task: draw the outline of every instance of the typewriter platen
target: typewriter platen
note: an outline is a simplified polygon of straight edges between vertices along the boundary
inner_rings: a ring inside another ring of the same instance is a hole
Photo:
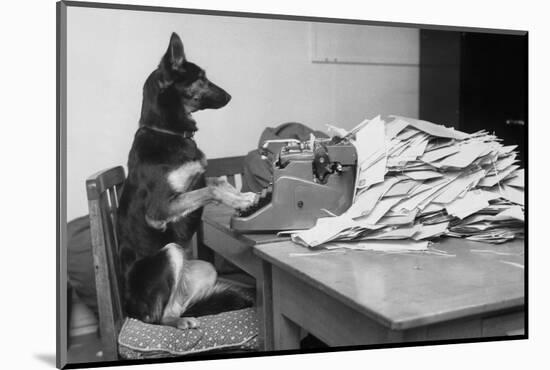
[[[271,184],[261,192],[259,202],[253,207],[235,214],[231,219],[231,228],[243,232],[269,232],[285,230],[306,229],[314,226],[318,218],[330,215],[339,215],[349,208],[352,202],[356,175],[357,157],[355,147],[348,141],[336,137],[331,139],[313,139],[303,142],[292,140],[281,140],[266,142],[264,148],[270,147],[272,152],[279,151],[273,162],[273,176]]]

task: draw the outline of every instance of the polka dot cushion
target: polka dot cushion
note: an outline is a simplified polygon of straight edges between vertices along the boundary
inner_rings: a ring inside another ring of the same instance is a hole
[[[136,359],[166,357],[171,357],[222,349],[257,350],[259,346],[259,326],[257,316],[254,308],[248,308],[214,315],[198,317],[201,325],[197,328],[184,330],[166,326],[147,324],[135,319],[129,318],[124,323],[118,338],[120,356],[127,359]]]

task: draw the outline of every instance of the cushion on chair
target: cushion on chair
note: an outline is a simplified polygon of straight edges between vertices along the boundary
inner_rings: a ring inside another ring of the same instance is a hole
[[[172,357],[222,349],[247,350],[257,350],[259,346],[259,326],[257,316],[254,308],[249,308],[213,315],[199,317],[200,327],[195,329],[178,329],[167,326],[148,324],[135,319],[128,318],[124,323],[118,338],[120,356],[127,359],[137,359],[167,357]]]

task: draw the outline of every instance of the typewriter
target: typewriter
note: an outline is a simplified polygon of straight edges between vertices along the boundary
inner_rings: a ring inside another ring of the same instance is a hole
[[[309,141],[287,140],[275,140],[264,143],[262,150],[277,154],[273,163],[273,175],[271,184],[259,194],[259,200],[256,205],[232,216],[230,223],[231,228],[240,232],[254,233],[304,229],[314,226],[318,218],[333,215],[339,215],[348,209],[352,202],[355,184],[357,161],[357,154],[355,148],[348,140],[337,137],[330,139],[321,139],[312,137]]]

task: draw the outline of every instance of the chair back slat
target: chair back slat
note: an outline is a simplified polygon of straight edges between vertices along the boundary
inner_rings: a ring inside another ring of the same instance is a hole
[[[113,190],[115,197],[116,205],[117,209],[118,209],[120,197],[122,192],[122,185],[116,185],[113,189]]]
[[[121,295],[120,293],[122,288],[121,283],[121,275],[119,271],[119,252],[117,235],[116,230],[117,201],[112,188],[111,189],[107,189],[100,199],[103,204],[101,208],[102,212],[102,219],[104,223],[104,235],[106,248],[109,264],[109,275],[111,278],[111,288],[115,313],[120,319],[123,316],[122,311]],[[119,320],[115,320],[117,325],[121,324]]]
[[[225,177],[229,183],[235,187],[240,190],[242,186],[242,177],[244,161],[245,156],[235,156],[237,157],[232,157],[209,159],[205,175],[207,177]]]
[[[205,175],[207,177],[214,177],[227,176],[239,174],[243,173],[244,156],[237,156],[233,157],[220,158],[212,159],[208,159],[208,162]]]
[[[94,264],[96,279],[96,287],[98,299],[99,320],[103,350],[103,359],[108,360],[116,360],[118,356],[118,346],[117,341],[119,332],[125,317],[123,309],[121,293],[121,275],[119,271],[118,246],[116,231],[117,211],[123,183],[125,178],[124,169],[119,166],[95,174],[89,177],[86,182],[90,220]]]

